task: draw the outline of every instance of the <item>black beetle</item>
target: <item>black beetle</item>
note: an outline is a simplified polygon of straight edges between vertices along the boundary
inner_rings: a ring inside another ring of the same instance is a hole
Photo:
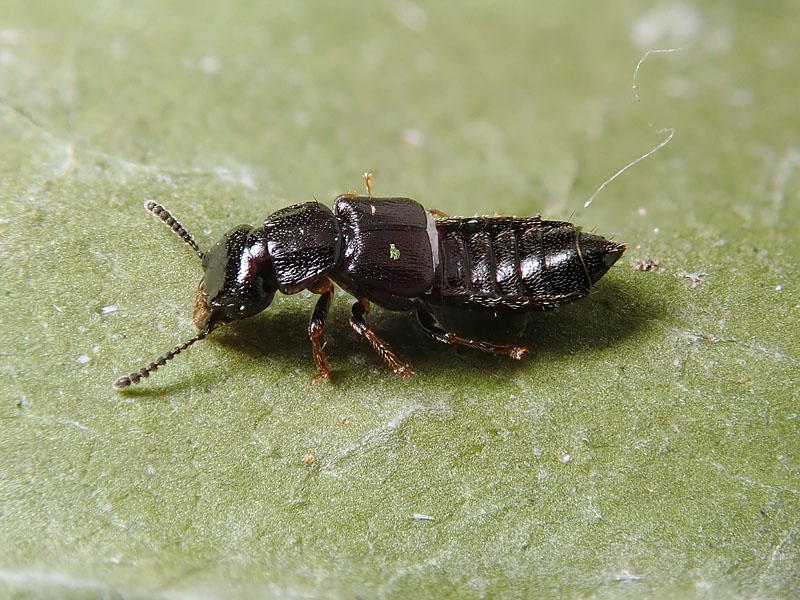
[[[208,252],[202,253],[190,234],[160,205],[151,201],[144,206],[174,230],[201,257],[204,273],[196,295],[194,321],[200,333],[145,367],[113,382],[117,390],[133,385],[221,325],[256,315],[270,305],[276,291],[290,295],[306,289],[320,295],[310,319],[309,334],[318,371],[310,383],[330,377],[330,366],[323,349],[323,328],[334,291],[333,281],[357,299],[352,308],[351,327],[367,341],[398,376],[410,376],[411,370],[365,322],[371,301],[392,311],[414,311],[423,330],[435,339],[446,344],[459,344],[520,359],[527,350],[523,347],[491,343],[462,337],[441,327],[430,308],[437,305],[490,310],[547,308],[583,297],[622,255],[626,246],[586,232],[568,222],[512,217],[448,217],[436,210],[428,211],[410,198],[379,198],[348,193],[336,198],[333,210],[315,201],[289,206],[270,215],[259,228],[244,224],[232,229]]]

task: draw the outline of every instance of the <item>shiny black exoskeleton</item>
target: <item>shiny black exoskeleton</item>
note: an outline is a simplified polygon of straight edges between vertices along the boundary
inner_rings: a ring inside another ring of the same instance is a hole
[[[241,224],[230,231],[210,250],[202,254],[191,236],[162,206],[150,201],[144,206],[168,224],[202,259],[204,276],[197,291],[194,318],[199,334],[140,370],[117,380],[113,385],[118,390],[137,382],[221,325],[255,315],[269,306],[276,291],[289,295],[307,289],[319,295],[308,329],[318,370],[311,383],[330,376],[330,367],[323,349],[322,332],[336,284],[357,299],[352,308],[351,325],[398,375],[409,376],[410,368],[364,322],[371,301],[391,311],[414,311],[423,330],[440,342],[464,345],[520,359],[526,348],[492,343],[462,337],[439,326],[431,307],[441,305],[490,310],[546,308],[584,297],[625,251],[625,245],[583,231],[571,223],[530,218],[500,217],[446,217],[437,211],[426,211],[419,203],[407,198],[379,198],[349,194],[337,197],[332,210],[316,202],[293,205],[269,216],[259,228]]]

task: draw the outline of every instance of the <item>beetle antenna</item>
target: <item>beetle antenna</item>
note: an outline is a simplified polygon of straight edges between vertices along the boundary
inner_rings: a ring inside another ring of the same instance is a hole
[[[203,331],[194,337],[176,347],[145,367],[126,376],[119,377],[113,384],[113,388],[118,391],[140,382],[142,378],[149,377],[150,373],[156,371],[160,366],[164,366],[168,360],[170,360],[196,342],[201,340],[208,336],[209,331]]]
[[[199,258],[203,259],[203,254],[194,240],[191,234],[172,216],[170,212],[161,205],[153,201],[146,201],[144,204],[145,209],[158,217],[195,251]]]

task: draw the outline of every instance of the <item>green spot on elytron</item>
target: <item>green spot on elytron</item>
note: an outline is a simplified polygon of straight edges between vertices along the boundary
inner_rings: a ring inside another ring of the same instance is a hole
[[[389,247],[389,255],[392,260],[398,260],[400,257],[401,253],[399,249],[394,245],[396,244],[391,243]]]

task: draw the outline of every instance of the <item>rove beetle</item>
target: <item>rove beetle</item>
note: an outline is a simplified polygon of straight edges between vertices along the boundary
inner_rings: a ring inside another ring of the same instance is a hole
[[[364,321],[372,302],[392,311],[415,311],[419,326],[434,339],[447,344],[459,344],[521,360],[527,348],[470,339],[444,329],[437,321],[431,306],[447,306],[496,311],[550,308],[586,296],[594,285],[624,253],[625,245],[586,232],[569,222],[542,220],[538,217],[448,217],[435,209],[427,211],[413,199],[398,197],[372,198],[370,174],[366,173],[367,197],[351,192],[337,197],[332,210],[316,201],[293,205],[269,215],[261,226],[240,225],[230,230],[205,254],[184,227],[162,205],[148,200],[144,208],[160,218],[198,254],[205,272],[197,290],[193,320],[200,332],[138,371],[117,379],[112,386],[119,390],[135,384],[222,325],[253,316],[270,306],[276,291],[290,295],[305,289],[320,295],[309,322],[309,335],[318,371],[311,383],[330,378],[330,365],[324,352],[323,329],[334,292],[333,281],[357,300],[352,307],[351,326],[401,378],[413,372]]]

